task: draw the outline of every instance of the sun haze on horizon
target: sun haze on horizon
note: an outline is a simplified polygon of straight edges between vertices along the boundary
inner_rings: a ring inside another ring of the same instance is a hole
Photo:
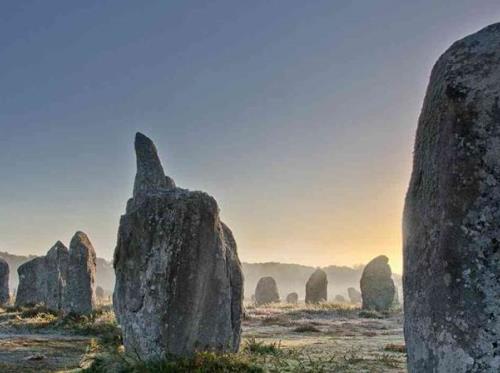
[[[0,79],[0,172],[0,250],[20,255],[45,253],[57,239],[67,243],[77,229],[87,232],[101,258],[112,258],[119,219],[132,192],[135,167],[133,136],[139,130],[155,141],[166,172],[180,187],[206,191],[218,200],[222,218],[235,233],[241,261],[295,263],[315,266],[364,264],[376,256],[386,254],[395,273],[401,273],[401,215],[410,172],[414,133],[432,64],[452,42],[500,19],[500,4],[496,1],[423,1],[416,3],[385,0],[371,3],[317,1],[259,2],[246,3],[226,1],[203,3],[184,1],[139,3],[127,0],[122,1],[71,3],[60,0],[51,2],[15,2],[0,5]]]

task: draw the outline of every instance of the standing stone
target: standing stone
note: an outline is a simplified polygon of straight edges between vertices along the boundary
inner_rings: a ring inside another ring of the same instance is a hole
[[[1,258],[0,259],[0,306],[5,304],[8,303],[10,297],[9,296],[9,266],[7,262]]]
[[[358,290],[353,287],[349,287],[347,290],[350,301],[353,304],[359,304],[362,302],[362,298],[361,294]]]
[[[367,264],[363,271],[360,284],[362,299],[362,308],[380,311],[385,311],[389,309],[393,303],[395,291],[395,286],[392,277],[391,269],[388,263],[388,257],[382,255],[375,258]]]
[[[19,266],[17,271],[19,278],[19,283],[16,295],[15,306],[31,306],[39,304],[44,304],[46,299],[46,284],[45,261],[45,257],[37,257]]]
[[[229,228],[220,221],[217,202],[206,193],[190,191],[176,187],[172,180],[165,175],[154,145],[150,139],[138,133],[135,140],[137,167],[133,198],[128,201],[126,212],[121,218],[114,258],[116,281],[113,297],[116,316],[122,328],[125,349],[143,359],[156,359],[167,355],[188,356],[198,351],[236,352],[240,344],[243,294],[243,278],[235,241]]]
[[[403,229],[404,253],[404,297],[405,333],[409,372],[500,372],[500,97],[500,23],[490,26],[453,44],[439,59],[433,69],[417,129],[412,177],[406,198]]]
[[[318,268],[315,272],[312,273],[306,284],[306,295],[305,299],[306,303],[314,304],[322,302],[327,300],[327,290],[328,282],[326,273],[322,269]]]
[[[89,239],[85,233],[77,231],[70,242],[67,281],[63,297],[63,310],[64,314],[70,314],[85,315],[90,314],[95,307],[96,303],[95,294],[95,284],[96,256],[95,251]]]
[[[47,308],[54,311],[62,309],[63,297],[63,293],[66,285],[69,261],[69,252],[65,245],[58,240],[55,245],[49,250],[45,257],[45,265],[44,269],[45,281],[45,289],[41,291],[45,292],[45,298],[44,302]]]
[[[336,302],[341,303],[345,303],[346,301],[345,297],[343,295],[337,294],[334,299],[335,301]]]
[[[278,288],[276,282],[273,277],[263,277],[258,281],[255,292],[256,305],[261,305],[279,302],[280,300]]]
[[[291,292],[293,293],[289,293],[286,298],[286,302],[290,304],[297,304],[298,302],[298,294],[295,292]]]

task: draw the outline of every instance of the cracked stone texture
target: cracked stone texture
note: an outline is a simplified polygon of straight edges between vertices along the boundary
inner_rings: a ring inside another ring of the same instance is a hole
[[[1,258],[0,259],[0,305],[6,304],[9,300],[10,296],[9,295],[9,266],[7,262]]]
[[[286,302],[290,304],[297,304],[298,302],[298,294],[295,292],[291,292],[293,293],[289,293],[286,298]]]
[[[322,269],[318,268],[315,272],[312,273],[306,284],[306,294],[305,299],[306,303],[318,303],[327,300],[327,288],[328,284],[327,275]]]
[[[86,315],[90,314],[96,305],[95,288],[96,258],[95,251],[88,237],[85,233],[79,231],[75,233],[70,243],[67,281],[63,296],[63,310],[64,314],[71,314]]]
[[[25,306],[39,304],[43,304],[50,310],[57,311],[61,309],[62,305],[62,299],[65,286],[68,268],[68,249],[58,240],[51,249],[47,252],[46,256],[37,257],[25,263],[18,268],[19,282],[16,297],[16,306]]]
[[[255,293],[255,297],[256,305],[261,305],[268,304],[281,301],[280,299],[278,288],[276,282],[273,277],[268,276],[260,278],[256,286]]]
[[[353,287],[349,287],[347,290],[349,299],[352,304],[359,304],[363,301],[362,300],[361,292],[356,289]]]
[[[392,272],[388,262],[389,260],[387,256],[382,255],[375,258],[366,265],[363,271],[360,283],[362,302],[362,308],[380,311],[388,310],[393,305],[396,290],[392,276]]]
[[[404,250],[404,290],[405,336],[408,355],[409,372],[500,372],[500,106],[500,24],[494,24],[453,44],[439,59],[433,68],[418,126],[415,145],[413,169],[405,206],[403,230]]]
[[[150,139],[138,132],[135,141],[137,160],[137,170],[133,198],[128,201],[125,215],[121,217],[114,259],[116,282],[113,296],[115,313],[122,329],[125,348],[143,359],[155,359],[170,354],[186,357],[201,349],[223,352],[237,352],[240,342],[243,293],[243,278],[235,241],[229,228],[220,221],[217,202],[206,193],[190,191],[176,187],[172,180],[165,175],[154,145]]]

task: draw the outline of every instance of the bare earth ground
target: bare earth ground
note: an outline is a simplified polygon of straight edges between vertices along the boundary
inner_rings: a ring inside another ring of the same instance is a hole
[[[233,357],[269,372],[407,372],[402,327],[402,314],[398,311],[384,316],[373,313],[360,314],[360,310],[351,306],[326,303],[315,306],[301,304],[294,306],[277,304],[258,308],[247,304],[245,320],[243,324],[243,338],[241,351]],[[0,372],[56,372],[81,371],[80,367],[87,366],[97,352],[107,350],[101,342],[105,332],[117,327],[112,312],[106,311],[89,320],[66,323],[55,315],[29,310],[12,310],[0,312]],[[102,371],[113,371],[107,368]]]

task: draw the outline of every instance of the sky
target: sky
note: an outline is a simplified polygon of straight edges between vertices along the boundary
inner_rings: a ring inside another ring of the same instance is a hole
[[[415,128],[432,65],[452,42],[500,19],[500,2],[483,0],[415,1],[294,1],[128,1],[38,1],[0,1],[0,250],[20,255],[45,253],[57,239],[67,244],[75,231],[82,230],[89,234],[98,256],[112,259],[119,219],[132,192],[135,171],[134,134],[139,130],[154,139],[167,173],[183,188],[206,191],[217,199],[223,219],[234,232],[242,262],[276,261],[317,266],[362,264],[381,254],[388,255],[394,271],[401,274],[401,215],[410,173]]]

